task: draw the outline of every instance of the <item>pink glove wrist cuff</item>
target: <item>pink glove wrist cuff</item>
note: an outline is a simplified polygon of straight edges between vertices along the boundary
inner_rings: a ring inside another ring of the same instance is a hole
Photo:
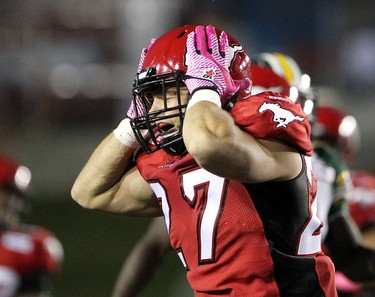
[[[202,101],[206,101],[211,102],[215,104],[219,107],[221,107],[221,102],[219,94],[215,91],[210,89],[202,89],[194,92],[194,93],[189,101],[187,108],[187,110],[197,103]]]

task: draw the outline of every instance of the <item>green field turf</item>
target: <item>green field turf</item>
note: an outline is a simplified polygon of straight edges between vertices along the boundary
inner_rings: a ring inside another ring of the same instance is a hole
[[[150,219],[141,219],[127,218],[119,216],[95,211],[85,210],[69,198],[54,199],[49,203],[47,198],[33,199],[32,209],[25,220],[30,223],[43,226],[55,233],[64,246],[65,256],[61,274],[56,278],[53,293],[53,297],[109,297],[115,280],[125,257],[137,240],[147,228]],[[177,257],[172,252],[155,277],[153,282],[143,291],[142,297],[160,297],[175,296],[181,297],[183,293],[173,294],[173,287],[180,287],[185,285],[183,279],[185,273]]]

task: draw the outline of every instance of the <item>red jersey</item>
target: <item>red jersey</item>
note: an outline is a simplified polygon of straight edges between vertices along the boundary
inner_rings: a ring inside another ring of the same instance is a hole
[[[187,278],[197,296],[255,296],[259,297],[286,296],[336,296],[333,263],[320,250],[320,235],[321,221],[315,216],[316,208],[315,197],[316,185],[312,175],[309,157],[312,151],[310,139],[310,127],[302,110],[288,99],[272,93],[265,93],[237,102],[230,113],[239,127],[258,138],[276,138],[294,145],[301,151],[304,167],[300,175],[291,181],[281,182],[269,182],[258,184],[246,184],[214,175],[199,166],[190,154],[182,156],[172,156],[161,150],[148,155],[143,153],[137,157],[137,165],[143,177],[147,180],[161,203],[171,242],[187,271]]]
[[[51,288],[44,288],[45,283],[45,277],[58,272],[60,267],[63,256],[63,250],[61,245],[57,238],[50,232],[40,227],[23,225],[22,227],[16,230],[10,230],[0,231],[0,297],[7,296],[15,296],[12,294],[30,292],[40,292],[47,291]]]
[[[361,229],[371,226],[375,223],[375,175],[369,172],[361,170],[354,170],[356,171],[351,171],[351,175],[353,186],[352,194],[349,198],[350,215]]]

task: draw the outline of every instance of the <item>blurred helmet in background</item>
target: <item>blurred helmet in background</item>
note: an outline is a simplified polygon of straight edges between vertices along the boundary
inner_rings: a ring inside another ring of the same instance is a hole
[[[346,162],[351,162],[359,151],[360,145],[360,131],[355,117],[349,115],[337,107],[329,106],[318,106],[317,111],[316,121],[313,126],[312,135],[314,140],[321,140],[327,143],[340,153]]]
[[[264,91],[271,91],[288,96],[293,102],[301,104],[304,111],[308,116],[311,124],[315,121],[317,101],[317,93],[315,89],[311,87],[311,80],[309,75],[303,73],[295,60],[289,56],[281,53],[264,52],[253,56],[252,59],[252,79],[253,83],[252,92],[254,94]],[[269,70],[273,72],[272,74]]]

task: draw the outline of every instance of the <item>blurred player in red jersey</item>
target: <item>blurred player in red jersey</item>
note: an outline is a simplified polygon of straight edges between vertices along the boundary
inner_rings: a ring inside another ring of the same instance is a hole
[[[353,227],[353,241],[344,236],[345,227],[342,223],[337,225],[335,235],[330,242],[335,243],[342,253],[337,255],[331,253],[334,261],[336,256],[344,264],[337,267],[339,271],[337,274],[337,285],[340,295],[345,296],[371,296],[375,277],[375,252],[374,254],[375,245],[370,241],[372,231],[370,227],[370,216],[374,211],[369,198],[371,195],[371,174],[358,170],[353,170],[349,171],[347,167],[345,177],[350,175],[351,181],[351,187],[347,202],[350,206],[346,206],[345,211],[349,209],[350,215],[357,224],[360,229],[361,233]],[[350,164],[358,152],[360,144],[360,133],[355,118],[349,115],[342,110],[331,106],[323,106],[318,108],[317,117],[316,137],[335,150],[347,164]],[[340,192],[339,186],[336,192]],[[367,200],[367,204],[363,202]]]
[[[350,170],[353,186],[352,194],[349,199],[349,208],[351,216],[361,231],[364,245],[365,245],[375,250],[375,175],[365,170]],[[370,297],[375,296],[375,282],[368,282],[364,284],[353,282],[346,278],[342,277],[338,282],[338,288],[341,284],[346,290],[345,297]],[[369,261],[368,266],[373,265],[373,261]]]
[[[353,189],[352,194],[349,200],[350,212],[352,217],[358,226],[362,231],[366,241],[366,237],[370,235],[371,230],[374,230],[375,224],[375,175],[374,174],[364,170],[351,170],[351,174],[353,185]],[[375,247],[375,240],[372,241],[368,240],[367,243]]]
[[[168,32],[143,51],[133,90],[134,100],[126,119],[102,141],[82,170],[72,187],[72,197],[83,207],[136,216],[164,216],[171,243],[187,272],[187,278],[197,297],[214,296],[324,296],[328,297],[337,296],[334,280],[334,266],[330,259],[321,252],[320,228],[322,222],[316,217],[315,182],[311,169],[312,145],[310,141],[310,126],[305,113],[287,97],[270,92],[255,96],[250,95],[250,59],[240,44],[232,37],[212,26],[185,26]],[[140,146],[143,151],[136,150]]]
[[[29,225],[22,223],[22,217],[29,205],[28,195],[31,179],[31,173],[28,168],[19,164],[14,160],[6,156],[0,155],[0,297],[44,297],[51,296],[52,280],[53,275],[59,272],[61,263],[63,258],[63,250],[61,244],[55,236],[50,231],[38,226]]]

